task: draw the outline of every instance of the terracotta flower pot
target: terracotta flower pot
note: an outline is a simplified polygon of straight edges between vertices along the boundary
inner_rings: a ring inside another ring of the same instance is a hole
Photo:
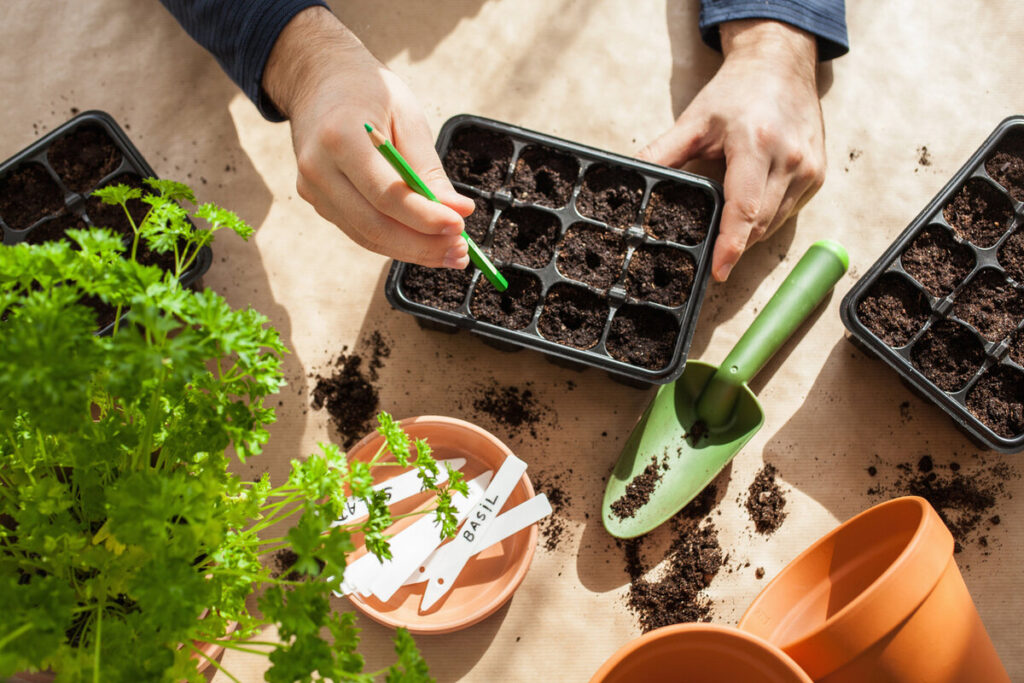
[[[682,682],[693,683],[812,683],[810,679],[793,660],[778,648],[762,640],[734,628],[701,623],[668,626],[654,630],[620,648],[591,679],[590,683],[636,683],[644,681],[663,683]]]
[[[1009,679],[988,636],[952,556],[954,542],[951,534],[927,500],[917,497],[903,497],[880,504],[852,518],[815,543],[793,561],[757,596],[739,623],[740,628],[781,648],[814,679],[825,683],[861,682],[884,683],[932,683],[975,682],[998,683]]]

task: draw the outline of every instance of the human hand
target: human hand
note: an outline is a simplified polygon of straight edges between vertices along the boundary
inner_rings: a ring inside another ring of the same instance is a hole
[[[814,37],[787,24],[765,20],[743,20],[721,24],[720,30],[724,59],[722,66],[675,122],[672,128],[639,152],[641,158],[667,166],[681,166],[693,159],[725,158],[724,205],[712,262],[712,273],[717,281],[725,281],[746,248],[773,233],[817,192],[825,177],[824,129],[816,82],[817,46]]]
[[[473,212],[474,201],[455,192],[434,149],[432,134],[420,107],[411,91],[399,78],[373,57],[360,41],[325,8],[312,7],[297,14],[279,36],[266,65],[262,83],[265,90],[279,110],[290,119],[298,169],[297,192],[325,218],[338,226],[355,242],[372,251],[404,261],[432,267],[465,268],[468,263],[468,245],[461,235],[464,217]],[[367,138],[364,122],[387,136],[441,202],[433,202],[412,191]]]

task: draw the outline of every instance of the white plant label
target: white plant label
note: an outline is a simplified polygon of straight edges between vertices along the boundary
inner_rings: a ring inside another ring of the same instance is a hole
[[[385,491],[388,496],[387,500],[389,504],[395,503],[414,496],[427,490],[419,479],[417,470],[414,469],[373,486],[372,491]],[[350,497],[346,500],[341,517],[332,524],[332,526],[351,523],[369,515],[368,506],[364,500]],[[434,485],[440,485],[448,480],[448,469],[455,470],[460,470],[467,461],[463,458],[456,458],[437,462],[440,470]]]

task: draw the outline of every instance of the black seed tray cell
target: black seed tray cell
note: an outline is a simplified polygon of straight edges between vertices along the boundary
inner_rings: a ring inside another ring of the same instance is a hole
[[[514,286],[501,297],[471,264],[464,275],[394,261],[386,282],[386,296],[394,308],[414,315],[423,327],[452,330],[469,329],[489,344],[505,350],[535,349],[559,365],[600,367],[627,384],[645,386],[670,382],[682,373],[706,286],[723,202],[721,187],[707,178],[629,158],[479,116],[459,115],[444,123],[436,148],[455,187],[490,214],[487,221],[467,221],[481,237],[477,242]]]
[[[846,295],[839,310],[851,340],[861,349],[887,362],[916,393],[940,406],[976,443],[999,452],[1014,453],[1024,450],[1024,202],[1024,115],[1004,119],[985,141]]]

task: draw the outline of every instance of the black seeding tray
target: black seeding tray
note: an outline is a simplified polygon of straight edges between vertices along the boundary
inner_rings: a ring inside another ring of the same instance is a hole
[[[131,225],[120,206],[105,205],[90,193],[97,188],[119,183],[154,191],[141,180],[157,175],[110,115],[101,111],[87,111],[74,117],[0,164],[0,226],[4,246],[22,242],[39,243],[63,239],[68,228],[106,227],[124,235],[126,244],[130,245],[134,234]],[[213,262],[210,247],[203,247],[193,265],[181,278],[183,285],[195,287]],[[96,310],[101,334],[107,334],[113,329],[115,310],[97,298],[90,297],[83,301]],[[173,269],[173,255],[151,251],[141,239],[136,258],[144,264]],[[149,206],[138,200],[130,200],[128,207],[137,226],[145,216]]]
[[[703,177],[625,157],[481,117],[460,114],[446,122],[438,137],[437,150],[457,190],[474,199],[477,209],[467,220],[466,230],[510,282],[508,292],[498,293],[473,265],[463,271],[430,268],[394,261],[386,281],[386,296],[394,308],[413,314],[424,327],[454,331],[463,327],[480,335],[488,343],[504,350],[537,349],[558,365],[599,367],[626,384],[642,386],[671,382],[682,373],[709,274],[711,257],[723,201],[720,186]]]
[[[1024,449],[1024,210],[1024,115],[1006,118],[849,292],[841,304],[841,316],[854,344],[885,361],[919,394],[936,403],[970,435],[986,447],[1009,454]]]

